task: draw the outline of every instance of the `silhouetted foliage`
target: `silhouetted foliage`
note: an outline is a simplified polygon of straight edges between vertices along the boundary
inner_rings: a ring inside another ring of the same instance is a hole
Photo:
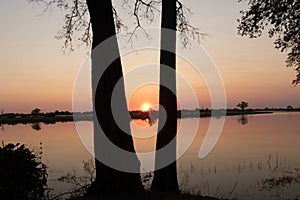
[[[45,113],[44,116],[47,117],[56,117],[55,113],[51,112],[49,113]]]
[[[296,86],[300,81],[300,13],[300,0],[275,0],[271,1],[267,0],[239,0],[239,2],[248,1],[249,9],[240,12],[242,15],[240,21],[239,19],[238,34],[244,36],[248,36],[251,38],[256,38],[261,36],[264,29],[267,28],[268,32],[270,38],[276,37],[274,44],[275,44],[275,48],[288,52],[288,56],[286,62],[288,67],[294,67],[297,72],[297,76],[293,82]]]
[[[248,103],[244,101],[243,101],[239,103],[238,102],[237,108],[238,106],[241,110],[242,108],[242,111],[246,110],[244,109],[248,107]]]
[[[40,115],[41,113],[40,114],[41,109],[37,108],[35,108],[35,109],[31,111],[31,115],[36,116]]]
[[[36,200],[45,199],[45,192],[47,188],[47,169],[46,165],[42,164],[39,157],[24,145],[17,144],[10,144],[4,145],[3,143],[1,148],[0,146],[0,199]]]
[[[131,111],[129,112],[131,117],[131,119],[140,119],[145,120],[150,118],[149,113],[149,111],[142,111],[134,110],[136,111]]]
[[[55,115],[59,115],[60,113],[57,109],[54,113]]]

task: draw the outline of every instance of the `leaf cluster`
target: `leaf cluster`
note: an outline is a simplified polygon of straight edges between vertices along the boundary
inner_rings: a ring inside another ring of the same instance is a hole
[[[240,101],[242,102],[238,103],[237,107],[241,108],[243,111],[247,106],[248,108],[248,103],[244,101]]]
[[[295,85],[300,83],[300,0],[247,0],[249,6],[248,10],[241,11],[241,19],[239,20],[238,33],[242,36],[248,36],[251,38],[256,38],[261,36],[265,28],[268,29],[268,34],[270,38],[275,38],[275,47],[283,52],[288,52],[288,54],[286,62],[288,67],[293,67],[297,71],[297,75],[293,83]],[[239,2],[246,1],[246,0],[239,0]]]

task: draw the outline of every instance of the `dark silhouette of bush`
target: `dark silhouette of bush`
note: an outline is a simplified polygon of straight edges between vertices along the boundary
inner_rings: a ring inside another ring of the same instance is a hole
[[[50,113],[45,113],[44,116],[47,117],[56,117],[56,114],[53,112],[48,112]]]
[[[33,116],[37,116],[41,114],[41,109],[37,108],[35,108],[35,109],[31,111],[31,115]]]
[[[32,200],[45,199],[45,193],[47,189],[47,169],[46,165],[42,164],[39,157],[24,145],[22,145],[18,144],[10,144],[4,145],[3,143],[1,148],[0,146],[0,199],[25,200]]]

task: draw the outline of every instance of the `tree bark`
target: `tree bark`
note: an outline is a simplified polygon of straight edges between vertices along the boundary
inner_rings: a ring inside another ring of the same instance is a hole
[[[98,135],[99,131],[95,124],[99,121],[99,123],[107,138],[115,145],[124,150],[135,153],[132,135],[125,133],[126,132],[130,133],[130,120],[126,102],[124,84],[122,68],[118,45],[117,41],[111,0],[87,0],[88,9],[90,14],[93,37],[92,49],[95,50],[97,46],[107,39],[112,37],[112,47],[106,51],[112,51],[118,55],[118,58],[112,62],[104,72],[99,82],[95,84],[95,80],[99,79],[98,75],[95,72],[100,68],[105,69],[101,60],[105,59],[105,55],[100,55],[96,53],[92,52],[92,91],[95,96],[93,100],[94,118],[94,141],[95,155],[96,157],[104,155],[104,156],[109,158],[114,162],[119,162],[116,157],[110,157],[110,151]],[[139,173],[130,173],[117,170],[95,159],[96,167],[96,178],[89,190],[90,194],[96,193],[100,194],[107,193],[123,193],[142,192],[143,188]],[[111,104],[113,90],[120,79],[121,83],[121,90],[118,95],[119,99],[118,99],[121,110],[117,110],[123,115],[122,124],[125,125],[125,132],[120,128],[114,119]],[[133,163],[129,163],[139,168],[140,162],[136,156]]]
[[[155,164],[156,170],[166,157],[173,160],[173,162],[167,166],[154,172],[154,179],[151,188],[153,191],[174,192],[179,192],[177,176],[176,151],[177,118],[177,110],[176,87],[176,18],[176,0],[164,0],[162,1],[161,40],[160,65],[160,82],[159,101],[161,106],[163,106],[167,114],[165,124],[163,124],[163,116],[161,110],[159,116],[159,132],[157,136],[156,150],[159,150],[169,144],[170,149],[167,155],[156,152]],[[172,70],[164,70],[167,66]],[[169,28],[169,31],[164,30]]]

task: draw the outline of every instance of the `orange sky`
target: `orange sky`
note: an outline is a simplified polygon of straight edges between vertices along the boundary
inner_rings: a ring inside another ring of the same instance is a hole
[[[1,32],[0,45],[0,84],[0,109],[6,112],[30,112],[33,108],[38,107],[43,111],[62,110],[71,110],[73,85],[77,72],[87,56],[88,48],[80,48],[76,46],[76,51],[70,54],[63,55],[61,51],[62,42],[53,38],[62,26],[64,13],[60,11],[53,11],[51,16],[47,14],[43,16],[37,17],[42,10],[42,5],[33,6],[25,1],[12,0],[0,2],[0,11],[2,16],[0,20]],[[294,87],[290,84],[296,73],[291,69],[285,67],[286,54],[275,50],[272,40],[265,35],[261,38],[252,40],[238,36],[236,28],[237,24],[236,20],[239,16],[239,11],[246,6],[238,4],[236,0],[202,0],[190,0],[185,3],[192,8],[193,14],[190,19],[192,23],[203,31],[209,34],[201,43],[221,73],[227,94],[228,107],[233,108],[241,99],[249,102],[249,107],[285,107],[289,105],[300,107],[300,87]],[[148,102],[156,105],[158,92],[157,86],[148,86],[139,89],[133,93],[130,89],[135,81],[127,79],[126,84],[129,109],[140,109],[143,102]],[[186,74],[194,89],[198,98],[200,107],[210,107],[209,95],[203,80],[193,73],[191,68],[187,69],[185,64],[179,62],[178,69],[181,74]],[[147,57],[133,59],[129,57],[123,60],[125,73],[131,70],[130,66],[147,63]],[[180,83],[178,83],[178,94],[183,108],[194,108]],[[158,76],[158,68],[152,65],[153,73]],[[190,55],[197,59],[197,52],[191,51]],[[160,23],[156,22],[150,26],[156,26]]]

